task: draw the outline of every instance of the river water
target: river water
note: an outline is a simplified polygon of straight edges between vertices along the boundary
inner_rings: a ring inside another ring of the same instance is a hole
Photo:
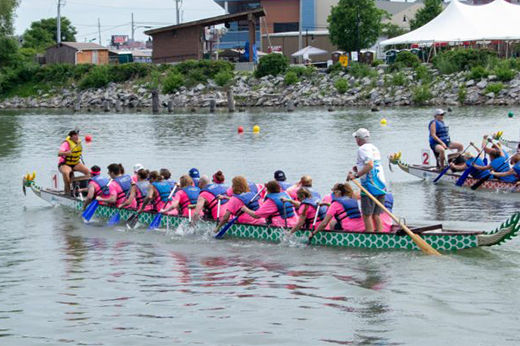
[[[35,169],[39,185],[50,185],[50,172],[56,169],[56,151],[67,132],[76,126],[93,137],[92,143],[85,146],[85,162],[105,167],[112,162],[121,162],[129,169],[138,162],[149,168],[169,167],[176,178],[196,166],[204,175],[222,169],[228,179],[239,173],[256,182],[271,180],[274,171],[281,168],[292,182],[304,174],[311,175],[317,188],[325,194],[335,182],[343,181],[355,161],[356,145],[350,133],[365,126],[384,156],[400,150],[406,162],[420,162],[422,149],[427,147],[427,126],[432,110],[407,108],[372,113],[361,108],[333,111],[311,109],[288,113],[273,111],[254,111],[232,114],[72,114],[59,112],[6,111],[0,112],[0,166],[4,173],[0,188],[0,345],[160,345],[173,344],[228,345],[259,344],[314,345],[318,344],[435,345],[454,342],[458,345],[519,345],[520,305],[520,238],[498,247],[468,250],[433,259],[418,252],[315,248],[233,240],[217,241],[208,236],[203,226],[193,233],[128,232],[122,227],[83,224],[78,215],[60,208],[53,208],[31,193],[24,197],[20,185],[22,175]],[[457,191],[449,187],[432,186],[402,172],[385,170],[396,199],[394,211],[410,224],[441,223],[458,229],[491,230],[520,208],[520,199],[493,193]],[[504,129],[506,138],[518,138],[518,119],[506,117],[509,110],[520,116],[520,108],[456,108],[446,116],[453,140],[479,142],[483,134]],[[262,128],[257,136],[250,131],[255,124]],[[235,131],[241,124],[246,130],[242,136]],[[382,127],[378,121],[385,116],[389,124]]]

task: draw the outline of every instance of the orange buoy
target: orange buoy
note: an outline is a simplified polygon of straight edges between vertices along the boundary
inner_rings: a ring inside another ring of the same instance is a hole
[[[87,142],[91,142],[92,140],[92,136],[90,135],[86,135],[85,138],[86,143]]]

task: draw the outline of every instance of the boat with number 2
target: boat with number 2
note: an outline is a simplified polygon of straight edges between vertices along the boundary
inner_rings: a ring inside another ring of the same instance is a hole
[[[489,232],[479,231],[466,231],[444,230],[441,224],[422,227],[409,227],[415,233],[419,235],[436,250],[449,251],[502,244],[517,235],[520,229],[520,213],[516,213],[494,230]],[[395,249],[418,250],[418,248],[410,237],[395,225],[393,231],[388,233],[346,232],[339,232],[325,231],[317,233],[312,240],[311,245],[352,248]],[[236,238],[258,240],[279,243],[288,233],[282,228],[277,227],[242,224],[233,224],[223,238]],[[83,208],[83,201],[79,198],[64,195],[62,191],[40,188],[34,181],[34,173],[32,177],[28,174],[23,180],[24,193],[28,187],[39,197],[53,205],[60,205],[80,213]],[[100,204],[95,213],[95,217],[103,219],[110,219],[115,213],[120,212],[122,220],[126,220],[131,216],[135,214],[134,210],[116,208]],[[184,217],[165,215],[161,220],[159,227],[166,228],[175,228],[190,221]],[[147,225],[151,223],[156,214],[152,213],[140,213],[139,222]],[[308,238],[311,233],[307,230],[296,231],[295,236]]]

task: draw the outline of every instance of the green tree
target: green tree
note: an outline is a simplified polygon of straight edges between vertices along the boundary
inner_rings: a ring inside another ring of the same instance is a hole
[[[391,23],[383,23],[382,26],[382,30],[381,35],[388,37],[386,38],[391,38],[399,36],[404,34],[407,33],[407,30],[395,24]]]
[[[18,5],[19,0],[0,0],[0,37],[6,36],[8,35],[12,35],[13,31],[13,25],[14,11]]]
[[[24,32],[23,37],[23,47],[36,49],[38,51],[42,51],[51,46],[57,42],[57,23],[56,18],[49,18],[31,23],[31,27]],[[61,17],[61,31],[62,41],[69,42],[75,42],[76,29],[66,17]]]
[[[381,20],[386,16],[386,12],[377,8],[374,0],[339,0],[338,5],[332,7],[331,12],[328,18],[328,28],[330,35],[331,42],[336,45],[340,49],[347,51],[359,51],[363,48],[369,47],[375,43],[381,32],[382,27]]]
[[[436,17],[441,13],[443,9],[442,4],[442,0],[425,0],[424,7],[417,11],[415,18],[410,20],[410,27],[412,31],[424,25],[429,22]]]

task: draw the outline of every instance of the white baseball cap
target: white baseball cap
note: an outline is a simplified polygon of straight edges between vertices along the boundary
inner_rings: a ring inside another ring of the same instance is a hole
[[[352,134],[353,137],[358,138],[369,138],[370,136],[370,132],[365,128],[360,128]]]
[[[134,165],[133,170],[136,174],[140,169],[144,169],[144,166],[142,164],[138,163]]]
[[[440,115],[444,115],[446,112],[442,109],[436,109],[434,113],[435,116]]]

